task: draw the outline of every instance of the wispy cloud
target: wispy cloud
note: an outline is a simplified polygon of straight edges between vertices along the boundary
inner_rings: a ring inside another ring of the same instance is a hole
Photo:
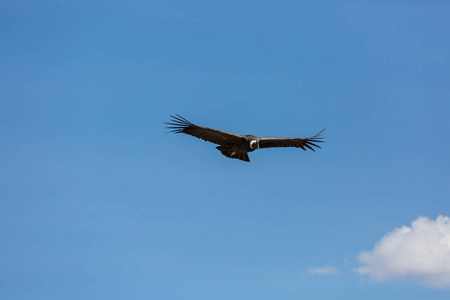
[[[360,274],[367,275],[376,280],[382,281],[391,280],[415,279],[420,283],[431,287],[450,288],[450,218],[446,216],[440,216],[435,220],[431,220],[425,217],[420,217],[411,223],[411,227],[405,226],[398,228],[384,236],[381,240],[376,243],[373,251],[359,253],[359,259],[363,266],[355,270]]]
[[[340,273],[336,267],[332,266],[326,266],[322,267],[312,267],[308,269],[308,273],[310,274],[319,275],[335,275]]]

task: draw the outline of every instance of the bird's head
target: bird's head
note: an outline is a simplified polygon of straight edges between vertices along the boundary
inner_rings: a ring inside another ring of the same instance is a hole
[[[259,142],[256,140],[251,140],[249,144],[249,147],[253,150],[261,148],[259,146]]]

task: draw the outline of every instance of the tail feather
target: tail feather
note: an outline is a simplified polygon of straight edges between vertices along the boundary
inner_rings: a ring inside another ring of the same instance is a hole
[[[231,158],[238,159],[243,161],[250,162],[250,160],[248,154],[244,152],[238,152],[234,149],[233,145],[223,145],[215,147],[225,156]]]
[[[249,157],[247,153],[243,153],[239,155],[238,159],[242,160],[243,161],[250,162],[250,161]]]

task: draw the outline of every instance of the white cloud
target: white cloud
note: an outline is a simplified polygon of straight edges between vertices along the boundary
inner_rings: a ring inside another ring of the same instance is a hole
[[[403,226],[386,235],[379,241],[376,244],[372,252],[360,252],[359,259],[363,265],[356,270],[359,274],[366,274],[375,279],[380,281],[393,280],[401,280],[411,278],[416,280],[420,283],[429,286],[443,288],[450,288],[450,218],[446,216],[440,216],[435,220],[431,220],[425,217],[420,217],[411,223],[411,227]]]
[[[339,272],[335,267],[331,266],[326,266],[324,267],[313,267],[308,269],[308,273],[310,274],[321,275],[330,275],[339,274]]]

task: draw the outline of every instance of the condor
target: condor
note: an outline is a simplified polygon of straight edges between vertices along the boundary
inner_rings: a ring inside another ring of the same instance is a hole
[[[251,162],[247,153],[262,148],[285,147],[293,147],[300,148],[304,150],[308,149],[315,151],[313,147],[322,148],[315,143],[323,142],[322,134],[324,129],[312,137],[304,138],[291,138],[269,137],[258,137],[251,135],[240,135],[206,127],[200,126],[193,124],[186,119],[178,115],[174,116],[170,115],[172,121],[164,123],[168,125],[169,132],[178,133],[184,133],[218,145],[220,145],[216,147],[221,153],[227,157],[237,159],[248,162]]]

